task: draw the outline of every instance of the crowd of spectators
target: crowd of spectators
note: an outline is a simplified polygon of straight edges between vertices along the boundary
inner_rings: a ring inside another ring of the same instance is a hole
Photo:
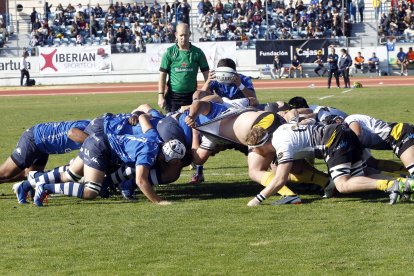
[[[155,0],[150,6],[143,0],[140,4],[136,3],[132,4],[125,4],[117,2],[111,5],[105,10],[98,4],[94,7],[89,6],[89,3],[85,6],[80,3],[76,7],[69,4],[66,8],[60,4],[54,8],[46,2],[43,15],[40,15],[34,7],[30,16],[31,24],[31,34],[30,47],[39,46],[89,44],[106,44],[116,45],[116,49],[120,51],[145,51],[145,45],[148,43],[156,43],[171,42],[175,41],[174,28],[177,22],[189,23],[191,7],[186,0],[179,1],[175,0],[171,5],[166,2],[161,5]]]
[[[325,0],[312,0],[309,5],[305,5],[302,0],[292,1],[286,5],[284,1],[280,0],[273,2],[269,1],[267,5],[263,4],[261,0],[227,0],[224,4],[220,0],[216,0],[214,7],[209,0],[200,0],[197,7],[199,16],[199,23],[198,27],[202,29],[203,36],[201,41],[218,40],[239,40],[243,42],[247,42],[254,39],[268,39],[272,40],[283,39],[291,39],[334,38],[344,36],[350,36],[351,26],[347,9],[342,7],[342,1],[336,0],[331,1]]]
[[[378,32],[380,38],[393,37],[404,37],[402,38],[410,42],[414,36],[414,2],[405,0],[398,3],[394,1],[391,3],[394,3],[388,13],[382,13],[379,21]]]
[[[5,20],[1,14],[0,16],[0,48],[3,48],[5,43],[6,43],[7,39],[9,35],[8,30],[7,32],[6,24]]]

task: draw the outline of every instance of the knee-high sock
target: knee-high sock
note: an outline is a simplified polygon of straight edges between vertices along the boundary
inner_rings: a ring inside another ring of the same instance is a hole
[[[395,161],[389,160],[384,160],[380,159],[378,160],[377,161],[377,169],[381,170],[379,171],[384,171],[391,172],[397,174],[407,174],[410,169],[410,168],[407,168],[407,169],[400,163]],[[414,172],[414,168],[411,168],[411,170],[413,170]]]
[[[266,172],[262,177],[260,184],[266,187],[267,187],[275,175],[274,173],[270,172]],[[278,192],[280,195],[285,196],[292,196],[297,194],[295,193],[287,187],[285,186],[283,186]]]
[[[290,173],[289,176],[289,181],[295,183],[308,183],[315,184],[321,187],[321,188],[325,188],[328,185],[329,181],[329,175],[318,170],[312,167],[306,167],[302,173],[296,174]]]
[[[50,194],[62,194],[73,197],[83,198],[84,186],[84,185],[79,183],[73,182],[66,182],[66,183],[46,184],[44,185],[44,189]]]
[[[128,166],[123,166],[114,172],[110,174],[109,179],[105,180],[111,182],[114,184],[118,184],[125,180],[133,178],[135,173],[135,168],[127,167]]]
[[[36,185],[38,183],[51,183],[49,184],[57,183],[61,182],[61,176],[60,174],[66,170],[68,166],[64,166],[58,167],[46,172],[36,172],[34,175],[35,178],[31,179],[28,180],[34,189]]]

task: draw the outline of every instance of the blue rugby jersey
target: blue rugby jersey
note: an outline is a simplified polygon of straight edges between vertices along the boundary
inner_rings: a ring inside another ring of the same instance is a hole
[[[245,98],[245,97],[241,90],[233,83],[234,84],[229,84],[219,83],[218,81],[214,80],[210,82],[209,87],[211,91],[212,91],[221,97],[226,97],[230,99],[236,99]],[[248,89],[255,91],[253,85],[251,78],[241,74],[238,75],[240,75],[241,83]]]
[[[77,143],[73,141],[68,138],[68,131],[72,128],[77,128],[83,131],[90,122],[89,120],[80,120],[78,121],[56,122],[43,123],[35,125],[33,130],[35,142],[38,149],[46,153],[51,154],[61,154],[80,149],[82,143]]]

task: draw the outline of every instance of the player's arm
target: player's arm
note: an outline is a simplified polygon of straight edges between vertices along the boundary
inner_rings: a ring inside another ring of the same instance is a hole
[[[141,113],[138,118],[139,122],[140,125],[143,133],[145,133],[149,130],[153,128],[150,122],[150,116],[148,114],[142,113]]]
[[[246,98],[251,97],[256,97],[255,91],[250,88],[245,86],[241,81],[240,75],[238,74],[236,74],[235,83],[238,88],[243,94]],[[249,84],[248,86],[250,86]]]
[[[89,135],[83,131],[77,128],[71,128],[68,132],[68,138],[73,141],[77,143],[83,143],[84,141]]]
[[[205,82],[201,88],[202,91],[210,92],[211,94],[211,91],[209,87],[210,84],[212,80],[215,80],[215,71],[211,70],[213,71],[207,71],[208,75],[207,73],[207,79],[205,79]]]
[[[354,121],[354,122],[349,123],[349,127],[358,137],[360,139],[362,133],[362,129],[360,124],[358,122]]]
[[[192,139],[192,149],[193,163],[197,165],[203,165],[208,159],[211,154],[211,151],[201,148],[200,147],[200,142],[199,133],[197,130],[193,129],[192,130],[192,134],[193,132]]]
[[[171,204],[171,203],[167,201],[163,201],[155,192],[154,188],[153,187],[150,183],[148,179],[149,173],[149,169],[146,167],[141,165],[137,165],[139,166],[136,166],[136,183],[139,188],[148,199],[153,203],[162,205],[166,205]]]
[[[196,122],[195,121],[197,117],[201,114],[206,115],[210,112],[211,106],[210,102],[202,101],[195,101],[192,105],[191,103],[189,114],[185,119],[186,124],[191,127],[195,127]]]
[[[291,170],[292,166],[292,162],[284,162],[286,163],[279,164],[276,169],[276,173],[274,177],[266,188],[261,191],[256,197],[249,201],[248,206],[253,207],[251,206],[256,206],[260,205],[262,201],[269,197],[273,195],[278,191],[287,183],[289,174]]]

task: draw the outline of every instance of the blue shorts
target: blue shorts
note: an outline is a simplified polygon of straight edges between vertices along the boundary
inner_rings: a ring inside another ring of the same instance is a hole
[[[91,121],[83,131],[89,135],[91,135],[95,133],[104,133],[104,117],[106,114],[104,115],[96,118]]]
[[[103,172],[110,170],[111,166],[111,149],[106,137],[103,133],[94,133],[87,138],[84,142],[79,152],[78,156],[83,160],[84,164],[90,167]]]
[[[28,168],[33,165],[40,166],[45,166],[48,160],[49,154],[39,150],[39,149],[36,145],[34,137],[33,127],[24,132],[20,138],[18,142],[16,147],[10,157],[20,169],[25,170],[23,169]]]
[[[180,126],[178,121],[172,117],[168,116],[159,121],[156,127],[157,131],[161,138],[164,142],[167,142],[174,139],[177,139],[184,144],[187,148],[191,148],[191,143],[189,144],[186,143],[185,135],[183,130]]]

